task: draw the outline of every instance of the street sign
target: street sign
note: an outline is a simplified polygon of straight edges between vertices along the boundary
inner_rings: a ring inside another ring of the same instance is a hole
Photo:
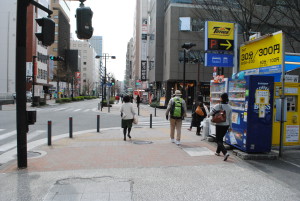
[[[232,67],[233,65],[233,54],[220,54],[210,53],[206,53],[205,56],[206,66],[217,67]]]
[[[216,39],[208,39],[208,50],[220,50],[233,51],[234,47],[234,40]]]
[[[234,51],[236,48],[234,47],[235,31],[234,29],[235,25],[234,23],[221,22],[211,21],[206,21],[205,24],[205,52],[206,50],[205,57],[205,66],[214,67],[214,66],[219,67],[233,67],[234,65],[233,59],[234,57]]]

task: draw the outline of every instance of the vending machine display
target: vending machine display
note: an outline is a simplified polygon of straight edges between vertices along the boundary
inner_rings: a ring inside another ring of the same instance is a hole
[[[249,153],[252,152],[268,152],[271,150],[272,132],[272,120],[273,104],[274,78],[270,76],[255,76],[253,75],[244,77],[244,79],[229,79],[228,84],[229,103],[232,108],[232,132],[228,132],[225,137],[225,142],[241,150]]]
[[[222,93],[227,92],[228,84],[228,78],[224,78],[220,80],[211,80],[210,85],[210,111],[215,105],[220,103],[220,98]],[[212,123],[210,123],[209,130],[209,135],[215,137],[215,125]]]
[[[221,95],[222,93],[227,92],[227,90],[228,78],[224,78],[221,82],[218,82],[214,80],[211,80],[210,87],[210,108],[212,108],[217,104],[219,104]]]

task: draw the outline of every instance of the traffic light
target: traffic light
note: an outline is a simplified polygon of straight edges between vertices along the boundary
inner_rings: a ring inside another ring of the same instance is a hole
[[[55,61],[64,61],[64,58],[60,56],[55,57],[57,56],[49,56],[49,59]]]
[[[55,22],[50,18],[42,17],[44,18],[41,18],[35,19],[38,25],[41,26],[42,31],[40,32],[42,33],[35,33],[35,34],[39,41],[41,41],[43,45],[48,46],[49,46],[54,43],[55,31]]]
[[[80,5],[82,6],[76,9],[76,14],[77,28],[76,32],[78,39],[89,39],[91,38],[93,34],[92,19],[93,13],[90,7],[84,7],[84,5],[82,4]]]

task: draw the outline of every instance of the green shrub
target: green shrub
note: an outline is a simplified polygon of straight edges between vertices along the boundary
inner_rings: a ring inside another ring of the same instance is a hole
[[[56,99],[55,102],[58,103],[62,103],[62,100],[60,99]]]
[[[61,100],[63,103],[70,102],[73,100],[70,98],[61,98]]]

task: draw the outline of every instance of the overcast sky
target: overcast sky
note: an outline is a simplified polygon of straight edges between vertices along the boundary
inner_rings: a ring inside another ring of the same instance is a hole
[[[83,5],[90,7],[93,12],[93,18],[94,36],[103,36],[103,53],[107,53],[111,56],[116,56],[116,60],[107,60],[107,72],[113,73],[118,80],[123,80],[126,66],[126,58],[127,44],[133,35],[134,14],[135,10],[135,0],[86,0]],[[75,33],[76,25],[76,21],[75,17],[76,10],[79,6],[80,2],[71,2],[71,29],[73,37],[76,41],[78,39]]]

